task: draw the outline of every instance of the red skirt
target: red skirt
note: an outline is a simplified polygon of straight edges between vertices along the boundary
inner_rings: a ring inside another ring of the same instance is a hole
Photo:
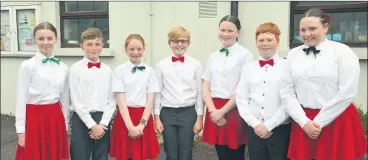
[[[308,160],[312,159],[319,160],[355,160],[358,158],[362,158],[367,151],[367,140],[365,136],[363,127],[357,110],[352,103],[344,112],[331,123],[323,128],[321,133],[318,139],[314,140],[308,137],[308,136],[300,126],[294,121],[292,123],[291,133],[289,146],[288,157],[295,160]],[[316,117],[320,110],[318,109],[312,109],[304,108],[307,117],[312,120]]]
[[[136,160],[157,159],[160,152],[160,148],[158,142],[157,137],[155,133],[152,116],[150,116],[144,129],[143,134],[140,138],[134,139],[128,136],[129,131],[126,127],[123,119],[121,115],[119,110],[118,110],[115,117],[113,125],[112,130],[110,141],[110,156],[115,158],[115,160],[124,160],[132,158],[132,160]],[[128,109],[132,123],[136,126],[139,124],[143,114],[145,107],[136,108],[132,107],[128,107]]]
[[[245,126],[246,124],[239,114],[238,110],[235,106],[235,108],[225,115],[225,120],[226,118],[227,123],[225,126],[219,127],[214,123],[212,121],[210,117],[210,113],[206,109],[205,121],[201,141],[206,142],[212,145],[228,145],[229,148],[233,149],[237,149],[240,145],[247,144],[247,138],[245,130]],[[216,109],[219,109],[223,107],[229,100],[230,99],[213,98],[214,106],[215,104]]]
[[[60,160],[69,159],[68,140],[64,116],[61,110],[61,105],[59,102],[54,104],[49,104],[39,105],[27,104],[26,109],[26,117],[25,140],[25,145],[26,146],[22,147],[18,145],[16,151],[16,155],[15,160]]]

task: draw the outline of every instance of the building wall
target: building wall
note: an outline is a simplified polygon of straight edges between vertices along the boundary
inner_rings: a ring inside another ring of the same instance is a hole
[[[109,2],[110,48],[103,50],[101,61],[109,65],[113,68],[128,60],[123,48],[125,39],[130,33],[137,33],[142,35],[146,42],[145,62],[154,67],[163,58],[171,55],[167,40],[167,33],[173,27],[179,25],[186,27],[192,34],[190,46],[188,50],[188,54],[200,60],[204,67],[209,54],[219,48],[220,44],[218,40],[218,23],[224,15],[230,14],[230,2],[218,2],[218,12],[216,18],[198,18],[198,2]],[[288,42],[289,24],[289,2],[239,2],[239,16],[242,26],[239,43],[247,48],[258,58],[258,54],[255,45],[255,28],[260,24],[269,21],[276,23],[280,28],[282,33],[280,38],[281,40],[279,51],[281,55],[286,56],[289,46]],[[1,56],[1,114],[7,114],[14,115],[15,106],[17,73],[20,63],[31,56]],[[39,3],[29,2],[25,3],[17,2],[1,2],[2,6],[17,4],[40,4],[40,8],[41,12],[40,21],[48,21],[54,24],[60,30],[59,2],[45,2]],[[355,49],[361,60],[361,73],[358,96],[355,99],[355,103],[363,105],[365,109],[367,105],[366,93],[367,95],[367,51],[365,47],[360,49]],[[82,58],[83,54],[79,48],[60,48],[60,42],[57,42],[55,53],[65,63],[69,66]],[[261,9],[267,10],[269,14],[259,14]]]

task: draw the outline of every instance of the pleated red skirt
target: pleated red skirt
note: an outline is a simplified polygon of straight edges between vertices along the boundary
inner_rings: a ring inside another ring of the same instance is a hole
[[[153,125],[153,121],[152,116],[150,116],[144,129],[143,134],[140,138],[134,139],[128,136],[129,131],[126,127],[123,119],[121,115],[119,110],[118,110],[115,117],[113,125],[112,130],[110,141],[110,156],[115,158],[115,160],[124,160],[132,158],[132,160],[138,160],[157,159],[160,153],[160,149]],[[128,109],[132,122],[135,126],[139,124],[143,114],[145,107],[136,108],[132,107],[128,107]]]
[[[344,112],[331,123],[323,128],[321,133],[318,139],[314,140],[308,137],[308,136],[300,126],[294,121],[292,123],[291,133],[289,146],[288,157],[294,160],[308,160],[312,159],[319,160],[355,160],[358,158],[362,158],[367,151],[367,140],[365,136],[363,126],[356,108],[352,103]],[[312,109],[304,108],[307,117],[312,120],[316,117],[320,110],[318,109]]]
[[[245,130],[245,126],[246,124],[239,114],[238,109],[235,107],[233,110],[228,113],[225,117],[227,123],[225,126],[219,127],[214,123],[212,121],[210,117],[210,113],[206,110],[205,120],[201,141],[204,142],[208,143],[211,145],[228,145],[229,148],[233,149],[237,149],[240,145],[247,144],[247,138]],[[229,100],[230,99],[213,98],[214,106],[215,104],[216,109],[219,109],[223,107]]]
[[[26,117],[25,140],[25,145],[26,146],[22,147],[18,145],[16,151],[16,155],[15,160],[60,160],[69,159],[68,140],[64,116],[61,109],[61,105],[58,101],[58,103],[52,104],[39,105],[27,104],[26,109]]]

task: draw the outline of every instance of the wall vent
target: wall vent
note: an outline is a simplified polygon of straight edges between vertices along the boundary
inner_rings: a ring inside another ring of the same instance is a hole
[[[205,1],[201,2],[199,2],[199,18],[216,18],[217,16],[217,2]]]

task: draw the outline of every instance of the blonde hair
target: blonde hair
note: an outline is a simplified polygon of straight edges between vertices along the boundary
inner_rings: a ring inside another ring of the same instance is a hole
[[[179,26],[177,27],[172,28],[168,34],[168,43],[170,43],[170,41],[182,38],[186,38],[189,44],[190,42],[190,38],[191,36],[189,31],[183,27]]]
[[[277,41],[278,43],[279,41],[279,37],[281,33],[281,32],[278,26],[275,24],[271,22],[266,22],[268,23],[264,23],[258,26],[256,30],[256,41],[258,36],[258,35],[264,33],[269,33],[274,34]]]
[[[101,29],[95,28],[89,28],[85,29],[82,33],[80,38],[81,40],[80,39],[81,43],[80,41],[81,45],[85,40],[92,40],[98,38],[100,38],[103,42],[103,36],[100,30]]]

